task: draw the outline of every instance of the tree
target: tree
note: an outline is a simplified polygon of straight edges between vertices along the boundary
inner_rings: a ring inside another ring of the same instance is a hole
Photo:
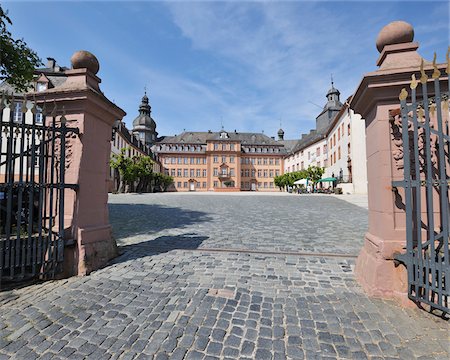
[[[7,29],[7,25],[12,25],[12,22],[5,11],[0,6],[0,80],[5,80],[19,92],[24,92],[28,90],[29,84],[33,77],[34,69],[42,64],[36,52],[30,49],[24,41],[23,39],[13,39],[12,35]]]
[[[160,173],[155,173],[154,175],[154,179],[155,187],[159,187],[162,191],[166,191],[169,186],[174,182],[173,178],[171,176]]]
[[[135,156],[133,159],[133,165],[135,168],[134,170],[139,182],[137,186],[137,192],[145,192],[149,191],[153,177],[153,167],[154,161],[148,156]]]
[[[113,154],[110,163],[111,167],[119,171],[119,187],[118,192],[121,193],[125,192],[125,185],[130,182],[133,178],[133,171],[132,167],[133,163],[132,159],[126,156],[126,148],[122,148],[120,154]]]
[[[324,172],[324,168],[315,166],[309,166],[307,170],[306,168],[306,173],[308,177],[311,181],[316,182],[321,179]]]

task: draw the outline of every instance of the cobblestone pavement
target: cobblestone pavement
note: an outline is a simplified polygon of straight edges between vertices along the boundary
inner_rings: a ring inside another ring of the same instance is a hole
[[[176,195],[172,194],[119,195],[110,197],[110,215],[122,254],[108,266],[85,277],[43,283],[0,294],[0,358],[43,359],[277,359],[449,359],[449,323],[418,309],[403,309],[392,303],[366,297],[353,278],[354,255],[359,251],[367,224],[367,210],[333,197]]]

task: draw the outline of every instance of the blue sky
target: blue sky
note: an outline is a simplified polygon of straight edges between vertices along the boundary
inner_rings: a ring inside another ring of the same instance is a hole
[[[438,54],[438,61],[444,62],[449,39],[449,1],[348,1],[212,2],[160,2],[76,1],[25,2],[17,0],[2,2],[13,22],[12,31],[15,37],[23,37],[45,62],[47,57],[54,57],[60,65],[69,66],[72,52],[82,49],[89,50],[99,58],[100,66],[101,88],[107,96],[127,112],[125,122],[130,125],[135,116],[146,85],[159,135],[178,135],[183,129],[195,131],[218,130],[222,123],[229,130],[265,132],[269,136],[275,136],[281,122],[287,139],[299,138],[300,134],[314,128],[316,116],[325,102],[325,95],[330,86],[331,72],[343,101],[353,93],[364,73],[375,70],[375,62],[378,57],[375,40],[380,29],[389,22],[400,19],[410,22],[415,27],[415,40],[420,43],[419,53],[426,59],[431,59],[435,50]]]

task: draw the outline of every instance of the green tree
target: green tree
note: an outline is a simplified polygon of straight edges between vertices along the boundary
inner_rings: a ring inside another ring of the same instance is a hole
[[[113,154],[110,162],[110,166],[115,169],[119,170],[119,187],[118,192],[121,193],[125,192],[125,187],[132,179],[133,181],[135,176],[133,166],[133,160],[126,155],[126,148],[122,148],[120,154]]]
[[[172,177],[171,176],[160,173],[155,173],[154,176],[154,181],[155,187],[160,188],[162,192],[163,191],[166,191],[169,186],[173,184],[174,181]]]
[[[315,166],[309,166],[307,170],[306,168],[306,173],[308,174],[308,178],[315,184],[317,181],[321,179],[324,172],[324,168]]]
[[[138,179],[137,192],[146,192],[151,191],[150,186],[151,188],[151,184],[153,177],[153,167],[154,161],[148,156],[136,156],[133,160],[133,165],[135,168],[136,176]]]
[[[19,92],[23,92],[28,90],[29,84],[33,78],[34,69],[42,64],[36,52],[35,52],[29,48],[23,39],[14,39],[11,33],[6,27],[13,24],[7,13],[0,6],[0,80],[5,80]]]

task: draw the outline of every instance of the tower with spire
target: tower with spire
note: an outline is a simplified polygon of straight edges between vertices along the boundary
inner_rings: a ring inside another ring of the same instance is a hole
[[[340,94],[339,90],[334,87],[333,77],[331,75],[331,87],[326,94],[327,102],[324,107],[322,111],[316,118],[316,128],[318,131],[328,126],[341,109],[343,105],[340,101]]]
[[[149,146],[153,145],[157,139],[156,124],[151,115],[151,107],[149,104],[149,100],[147,96],[146,89],[139,108],[139,115],[134,119],[133,124],[133,128],[132,133],[136,136],[144,143]]]

